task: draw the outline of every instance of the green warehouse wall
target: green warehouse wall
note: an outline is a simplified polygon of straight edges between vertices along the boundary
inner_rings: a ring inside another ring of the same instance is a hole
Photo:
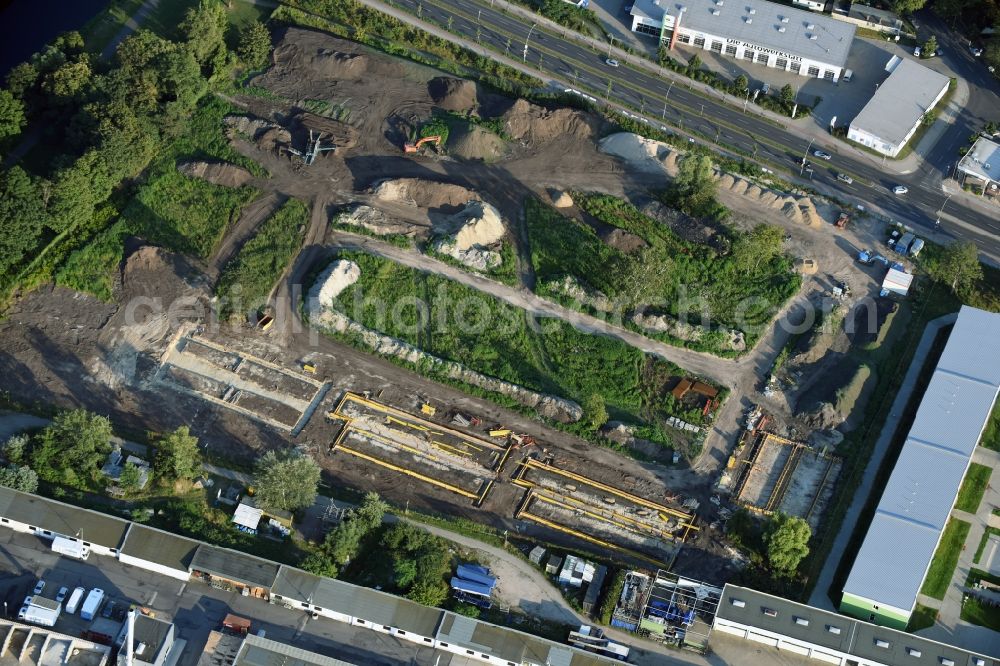
[[[840,612],[864,621],[871,621],[871,615],[875,614],[875,624],[901,630],[905,630],[909,621],[910,613],[903,613],[896,609],[888,609],[871,600],[844,592],[840,607]]]

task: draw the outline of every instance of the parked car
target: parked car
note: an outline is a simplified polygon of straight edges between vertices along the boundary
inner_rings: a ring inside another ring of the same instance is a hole
[[[46,585],[45,581],[41,578],[37,583],[33,591],[33,594],[37,595],[42,593]]]
[[[616,59],[608,58],[605,61],[608,66],[616,68],[620,66],[620,64]]]
[[[854,179],[846,174],[842,173],[837,173],[837,179],[847,184],[852,184]]]
[[[57,594],[55,599],[57,603],[62,603],[68,595],[69,591],[68,587],[63,586],[59,590]]]
[[[769,94],[770,88],[770,87],[769,83],[764,83],[762,86],[761,90],[761,94],[765,95]]]
[[[919,57],[921,56],[921,49],[919,46],[914,48],[913,54],[914,56]]]
[[[813,154],[817,157],[826,160],[830,160],[832,157],[832,155],[821,150],[815,150]]]
[[[26,615],[29,610],[29,606],[28,605],[24,605],[19,611],[18,615],[18,619],[20,620],[24,620]]]
[[[969,46],[971,54],[975,57],[980,57],[982,54],[982,49],[977,47],[971,46]]]
[[[902,185],[898,185],[893,188],[893,193],[897,195],[902,195],[908,193],[908,188]]]

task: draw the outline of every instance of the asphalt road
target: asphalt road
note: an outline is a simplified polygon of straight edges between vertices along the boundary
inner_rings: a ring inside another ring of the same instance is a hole
[[[624,63],[615,69],[604,63],[607,55],[528,23],[518,16],[505,13],[487,3],[464,0],[394,0],[393,4],[502,54],[523,58],[528,65],[541,68],[545,75],[564,81],[570,87],[609,101],[642,109],[652,122],[659,118],[665,127],[691,133],[742,151],[796,172],[809,143],[784,131],[782,127],[713,96],[708,96]],[[925,233],[933,228],[935,218],[948,197],[941,187],[941,174],[957,161],[956,149],[971,132],[976,115],[966,112],[944,137],[930,157],[930,165],[910,175],[886,174],[869,161],[835,154],[831,161],[810,157],[815,187],[851,203],[872,205],[893,219],[922,226]],[[1000,257],[1000,217],[953,200],[948,201],[945,213],[965,221],[963,226],[942,218],[940,232],[965,240],[974,241],[983,252]],[[974,88],[984,85],[995,87],[981,63],[966,62],[962,73]],[[955,58],[960,57],[957,37],[949,31],[945,42]],[[905,184],[910,192],[900,197],[892,193],[893,186]],[[854,178],[850,184],[836,180],[841,171]],[[980,95],[982,111],[988,108],[988,97]]]

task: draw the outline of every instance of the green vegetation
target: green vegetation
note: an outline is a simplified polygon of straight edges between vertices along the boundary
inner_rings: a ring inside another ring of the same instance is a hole
[[[252,69],[261,68],[267,64],[271,48],[271,37],[266,27],[259,21],[252,21],[243,27],[239,33],[239,43],[237,49],[237,53],[241,61]]]
[[[355,0],[293,0],[282,4],[272,15],[272,19],[316,28],[369,45],[392,55],[400,56],[462,76],[477,79],[503,92],[520,95],[542,88],[541,81],[520,71],[438,37],[361,4]]]
[[[303,230],[308,221],[308,210],[303,203],[295,199],[289,199],[273,216],[263,223],[254,237],[243,246],[235,257],[230,261],[221,274],[216,288],[221,304],[221,317],[228,318],[239,316],[264,306],[274,286],[301,245]],[[239,311],[233,310],[239,305]],[[239,287],[238,293],[233,289]]]
[[[767,548],[767,558],[772,569],[778,576],[789,577],[795,574],[800,563],[809,552],[808,543],[811,537],[811,530],[808,524],[804,519],[779,513],[771,517],[769,526],[764,535],[764,542]]]
[[[912,633],[927,628],[931,627],[935,624],[938,613],[938,609],[923,605],[917,604],[910,618],[906,631]]]
[[[375,492],[368,492],[359,506],[348,513],[339,525],[326,535],[323,542],[302,564],[303,568],[316,574],[333,577],[337,576],[339,567],[346,565],[357,557],[363,541],[375,530],[381,526],[385,514],[390,507]]]
[[[974,563],[979,564],[986,547],[991,536],[996,535],[1000,536],[1000,527],[987,526],[977,548],[973,561]]]
[[[568,275],[586,290],[599,292],[610,300],[613,314],[622,315],[648,305],[647,315],[661,312],[682,320],[689,317],[698,323],[704,311],[712,325],[736,328],[745,332],[748,348],[754,344],[761,329],[800,285],[800,277],[791,272],[791,261],[780,252],[781,233],[764,224],[747,234],[732,229],[728,234],[734,250],[725,254],[705,245],[686,242],[661,223],[646,216],[629,203],[607,195],[574,193],[574,202],[600,223],[638,236],[646,247],[629,255],[602,241],[592,227],[569,219],[534,199],[527,202],[526,217],[532,264],[537,278],[536,292],[572,307],[581,307],[564,293],[559,285]],[[725,347],[727,336],[722,330],[704,330],[699,340],[682,340],[665,333],[641,332],[682,346],[723,355],[736,355]]]
[[[308,507],[315,501],[320,475],[320,468],[312,457],[293,451],[279,453],[269,451],[260,457],[255,467],[254,482],[254,496],[259,506],[264,509],[294,511]]]
[[[38,489],[38,475],[32,468],[15,464],[11,464],[7,466],[0,467],[0,486],[7,487],[24,492],[33,493]]]
[[[32,465],[42,479],[51,483],[87,488],[96,483],[100,466],[111,449],[110,439],[112,435],[111,422],[105,417],[96,415],[81,409],[59,413],[53,420],[36,438],[31,453]]]
[[[514,286],[518,284],[518,274],[517,270],[518,260],[515,248],[510,240],[504,239],[500,242],[499,251],[501,258],[500,264],[493,268],[488,268],[484,270],[474,269],[451,256],[436,251],[431,243],[424,244],[422,250],[427,255],[466,271],[478,273],[504,284]],[[410,238],[404,236],[396,238],[405,239],[405,244],[394,242],[394,238],[387,236],[375,236],[381,239],[407,249],[411,248],[413,244]],[[358,232],[364,233],[363,228],[345,226],[344,228]]]
[[[971,463],[961,486],[956,503],[955,508],[959,510],[974,514],[978,511],[981,500],[989,484],[992,468],[978,463]]]
[[[440,117],[434,117],[422,125],[419,130],[417,138],[422,138],[434,136],[440,136],[438,147],[443,150],[447,142],[449,136],[450,130],[448,123]]]
[[[983,270],[978,258],[978,250],[973,242],[957,242],[952,244],[941,247],[939,252],[931,253],[931,258],[925,258],[921,263],[924,269],[931,278],[938,281],[949,285],[953,292],[960,295],[966,292],[983,278]]]
[[[714,176],[714,169],[711,157],[705,154],[689,153],[680,160],[678,172],[666,193],[665,200],[668,204],[692,216],[722,222],[728,215],[728,210],[718,202],[716,196],[717,186]]]
[[[661,359],[648,356],[615,339],[583,333],[558,320],[529,321],[526,312],[463,285],[359,252],[344,252],[339,257],[355,261],[361,269],[360,280],[340,294],[335,305],[350,318],[364,326],[408,342],[437,357],[460,363],[469,369],[535,390],[584,402],[596,394],[602,396],[610,418],[651,426],[647,437],[668,445],[671,440],[662,423],[672,415],[702,423],[701,412],[676,403],[663,384],[687,373]],[[454,383],[445,370],[435,364],[421,364],[417,371],[440,381]],[[565,427],[584,436],[591,434],[585,422]],[[516,403],[498,394],[488,393],[489,398],[516,409]],[[346,339],[366,349],[365,342],[350,335]]]
[[[603,599],[599,609],[598,617],[600,622],[605,625],[610,625],[613,614],[623,590],[627,573],[626,569],[619,569],[616,573],[611,583],[606,587]]]
[[[981,626],[987,627],[995,631],[1000,631],[1000,607],[990,606],[971,596],[964,597],[961,609],[960,619]],[[995,584],[1000,584],[1000,577],[991,575],[983,570],[972,569],[965,583],[966,587],[972,587],[982,580]]]
[[[950,518],[947,524],[921,589],[921,593],[939,600],[943,599],[953,576],[962,549],[971,527],[970,523],[953,518]]]
[[[862,364],[857,367],[850,380],[846,385],[841,387],[836,391],[834,399],[834,410],[845,418],[854,413],[855,407],[863,392],[865,386],[871,376],[872,370],[868,365]]]
[[[202,474],[202,457],[197,438],[191,435],[188,426],[180,426],[174,431],[155,440],[156,455],[153,462],[153,468],[156,475],[160,480],[168,483],[178,480],[193,480]]]

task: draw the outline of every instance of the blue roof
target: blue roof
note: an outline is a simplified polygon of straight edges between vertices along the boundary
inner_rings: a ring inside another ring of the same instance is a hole
[[[496,577],[492,576],[487,568],[479,565],[460,564],[457,568],[456,575],[460,578],[486,586],[492,589],[496,584]]]
[[[491,596],[492,586],[485,585],[472,581],[457,577],[451,578],[451,588],[469,593],[486,597]]]

